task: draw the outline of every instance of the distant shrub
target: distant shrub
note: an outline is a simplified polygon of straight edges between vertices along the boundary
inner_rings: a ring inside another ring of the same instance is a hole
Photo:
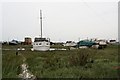
[[[43,66],[45,69],[49,69],[54,70],[58,68],[59,66],[59,62],[58,62],[59,60],[60,59],[54,56],[52,57],[48,57],[47,60],[46,58]]]

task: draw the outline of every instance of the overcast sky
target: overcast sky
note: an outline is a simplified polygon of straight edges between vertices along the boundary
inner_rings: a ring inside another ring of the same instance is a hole
[[[43,15],[43,35],[44,37],[48,37],[52,40],[50,41],[64,41],[71,40],[78,41],[79,37],[81,39],[91,38],[108,39],[117,39],[118,37],[118,3],[113,1],[114,2],[102,2],[104,1],[98,2],[93,1],[91,2],[84,1],[78,2],[54,2],[56,1],[50,2],[38,2],[34,1],[28,2],[7,2],[7,1],[2,3],[0,11],[2,12],[2,19],[0,19],[2,22],[1,28],[2,30],[2,40],[11,40],[13,39],[24,40],[24,37],[30,37],[33,39],[35,37],[40,35],[40,22],[39,17],[40,17],[39,13],[41,8]]]

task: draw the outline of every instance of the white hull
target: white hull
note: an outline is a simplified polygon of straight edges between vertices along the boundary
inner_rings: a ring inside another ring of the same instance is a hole
[[[66,43],[62,45],[66,46],[76,46],[78,44],[74,43]]]
[[[42,51],[47,51],[51,48],[48,46],[33,46],[34,51],[35,50]]]
[[[33,45],[33,50],[44,51],[48,51],[50,48],[50,42],[34,42]],[[40,44],[40,45],[39,46],[39,44]]]

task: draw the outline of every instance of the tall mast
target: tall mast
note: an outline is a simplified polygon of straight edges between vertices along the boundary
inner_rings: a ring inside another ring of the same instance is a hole
[[[40,10],[40,21],[41,25],[40,23],[41,29],[41,39],[42,37],[42,10]]]

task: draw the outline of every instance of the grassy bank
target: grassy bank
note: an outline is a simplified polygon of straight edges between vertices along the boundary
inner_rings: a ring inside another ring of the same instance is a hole
[[[17,78],[18,70],[18,66],[22,64],[23,62],[23,55],[26,59],[26,62],[29,66],[30,71],[36,76],[42,78],[81,78],[79,77],[86,78],[117,78],[118,76],[118,69],[116,68],[118,65],[118,46],[114,45],[111,45],[107,46],[107,48],[99,50],[95,49],[79,49],[75,50],[57,51],[49,51],[45,52],[35,51],[30,51],[31,46],[20,46],[22,45],[14,46],[10,46],[7,45],[3,46],[3,49],[9,48],[11,49],[15,49],[18,47],[23,47],[28,49],[25,51],[19,51],[19,53],[20,55],[15,56],[16,51],[14,50],[2,50],[2,72],[3,78]],[[52,46],[55,47],[56,49],[56,46]]]

